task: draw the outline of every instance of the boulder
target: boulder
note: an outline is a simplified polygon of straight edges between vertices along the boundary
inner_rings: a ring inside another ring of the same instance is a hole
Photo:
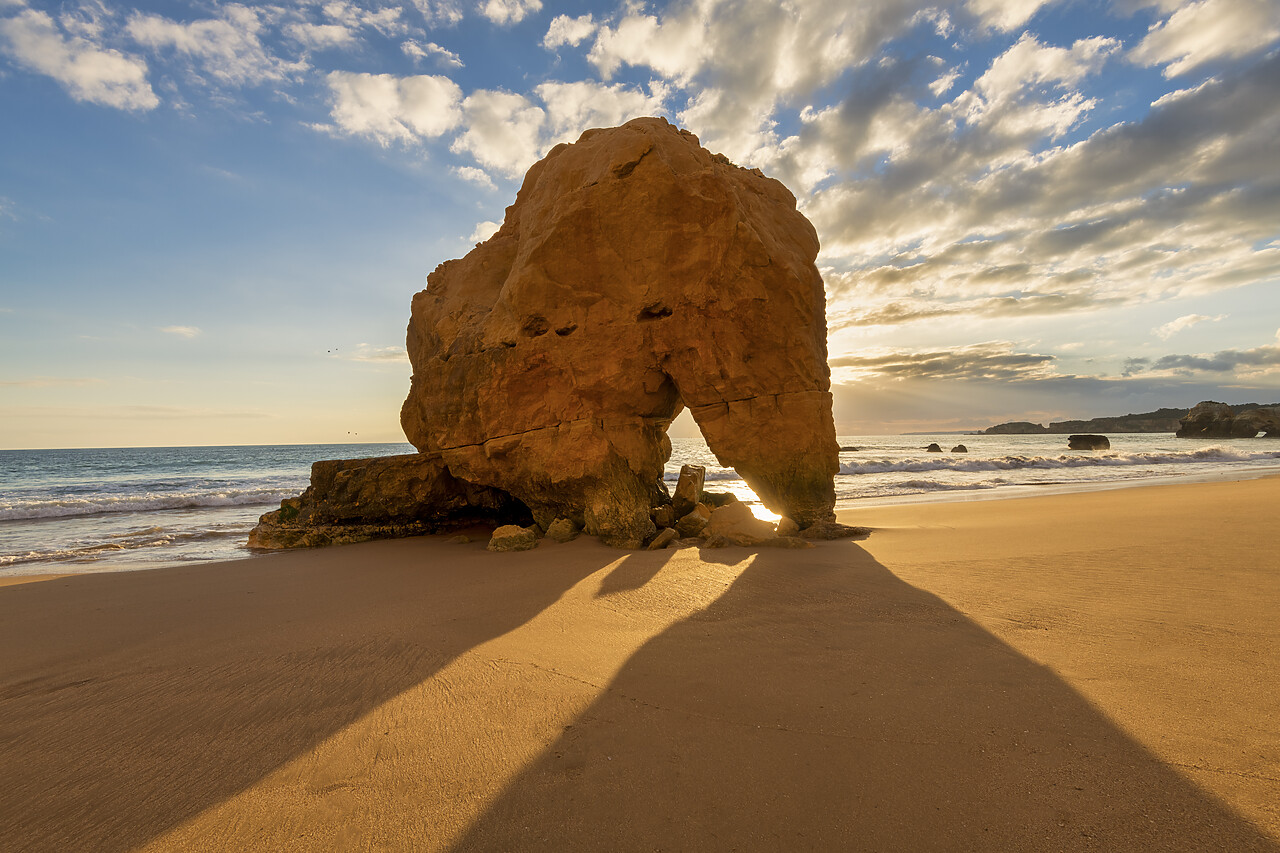
[[[672,497],[672,508],[676,518],[682,517],[692,510],[697,503],[703,491],[705,476],[705,466],[695,465],[683,465],[680,472],[675,491]]]
[[[832,518],[838,462],[827,361],[824,286],[814,262],[819,247],[816,233],[783,184],[703,150],[695,136],[655,117],[585,132],[575,144],[560,144],[530,169],[499,231],[463,258],[440,264],[414,299],[407,341],[414,377],[400,417],[406,436],[422,453],[438,455],[454,478],[507,493],[527,507],[540,525],[565,516],[612,543],[636,548],[656,531],[649,510],[666,499],[660,478],[671,450],[665,429],[686,406],[721,464],[736,469],[767,506],[805,526]]]
[[[793,536],[799,532],[800,528],[794,521],[783,516],[776,524],[776,533],[781,537],[786,537]]]
[[[249,535],[248,547],[261,549],[281,549],[332,545],[441,532],[480,522],[529,521],[528,511],[504,492],[462,481],[452,476],[438,454],[407,454],[360,459],[319,461],[312,465],[310,486],[299,496],[282,501],[280,509],[264,514]]]
[[[730,504],[738,501],[737,495],[731,493],[727,493],[708,492],[704,491],[699,498],[699,502],[713,510],[716,508]]]
[[[1109,439],[1105,436],[1099,435],[1071,435],[1068,439],[1068,445],[1069,449],[1078,450],[1110,450],[1110,445]]]
[[[774,525],[755,516],[745,503],[735,502],[713,510],[704,531],[709,542],[713,539],[725,539],[731,544],[748,546],[760,544],[777,536]]]
[[[941,446],[936,443],[931,443],[926,447],[926,452],[937,453],[943,452]]]
[[[704,504],[699,503],[688,513],[677,521],[675,526],[680,536],[685,537],[697,536],[705,527],[711,515],[711,509]]]
[[[968,448],[963,444],[959,444],[952,448],[950,452],[955,453],[968,453]]]
[[[546,537],[560,543],[566,543],[577,538],[579,531],[577,525],[567,518],[561,518],[554,521],[546,530]]]
[[[646,548],[651,551],[666,549],[665,548],[675,541],[679,536],[676,530],[671,528],[663,528]]]
[[[651,508],[650,517],[657,529],[660,529],[672,526],[677,517],[674,508],[672,504],[665,504]]]
[[[498,552],[525,551],[536,548],[538,544],[538,536],[532,528],[521,527],[516,525],[507,525],[496,528],[487,546],[488,550]]]

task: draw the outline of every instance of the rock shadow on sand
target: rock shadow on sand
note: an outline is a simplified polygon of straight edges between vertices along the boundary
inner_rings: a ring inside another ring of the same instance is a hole
[[[580,556],[531,569],[519,554],[495,561],[480,545],[460,547],[422,540],[400,540],[187,568],[80,576],[0,588],[0,767],[4,768],[0,805],[0,849],[26,852],[133,851],[186,820],[235,796],[388,700],[429,678],[462,654],[533,619],[569,589],[617,555],[608,549],[578,549]]]
[[[717,601],[651,639],[628,661],[598,699],[510,784],[452,848],[456,851],[840,850],[849,851],[1278,851],[1280,846],[1136,743],[1050,670],[1023,656],[932,594],[905,584],[853,543],[828,543],[796,560],[771,551],[760,552]],[[735,563],[747,552],[729,549],[705,557]]]

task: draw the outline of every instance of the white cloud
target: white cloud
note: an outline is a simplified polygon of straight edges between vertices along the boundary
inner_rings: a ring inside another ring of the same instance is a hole
[[[486,241],[501,228],[501,223],[490,221],[483,221],[478,223],[469,238],[470,242],[479,243]]]
[[[707,20],[698,15],[696,8],[662,20],[654,16],[634,14],[626,16],[613,27],[602,25],[588,57],[606,80],[611,78],[621,65],[646,66],[669,79],[687,82],[700,71],[711,51],[712,37]]]
[[[476,184],[488,190],[496,190],[497,188],[491,178],[484,170],[477,167],[470,166],[454,167],[453,172],[463,179]]]
[[[1245,56],[1266,46],[1280,37],[1280,5],[1270,0],[1202,0],[1177,9],[1168,20],[1153,25],[1145,37],[1128,55],[1133,61],[1147,66],[1164,65],[1163,74],[1170,77],[1185,73],[1205,63],[1219,58]]]
[[[596,31],[596,26],[591,13],[575,18],[571,18],[566,15],[558,15],[551,22],[542,43],[545,48],[552,50],[565,45],[576,46],[589,37]]]
[[[264,29],[260,11],[238,4],[231,4],[220,8],[221,17],[182,23],[158,15],[135,13],[126,26],[127,33],[138,43],[158,51],[171,50],[191,63],[191,73],[200,81],[235,86],[250,86],[284,79],[305,69],[305,62],[289,62],[268,52],[261,39]]]
[[[413,4],[418,10],[428,26],[452,26],[460,22],[464,16],[463,12],[457,0],[413,0]]]
[[[147,78],[147,66],[144,60],[98,44],[85,36],[92,33],[92,28],[80,28],[81,35],[65,35],[47,13],[30,9],[20,2],[8,4],[19,9],[16,15],[0,19],[0,49],[21,66],[54,79],[76,100],[128,110],[151,110],[160,103]]]
[[[588,81],[570,83],[550,82],[539,85],[535,91],[545,104],[551,129],[552,143],[575,140],[584,130],[595,127],[610,127],[619,125],[633,118],[661,113],[666,92],[665,86],[656,86],[653,94],[647,95],[643,92],[616,84],[611,86]]]
[[[932,82],[929,86],[929,91],[936,97],[940,97],[951,89],[958,78],[960,74],[959,69],[952,68]]]
[[[464,68],[464,63],[457,54],[433,42],[428,43],[424,45],[412,39],[406,39],[401,45],[402,51],[416,61],[434,57],[439,65],[448,68]]]
[[[336,355],[335,357],[358,362],[387,364],[386,363],[407,363],[408,358],[406,349],[402,346],[373,346],[367,343],[359,343],[352,352]]]
[[[1211,316],[1196,314],[1191,314],[1180,317],[1153,330],[1154,335],[1162,339],[1167,340],[1175,334],[1203,322],[1218,322],[1225,319],[1226,315]]]
[[[1010,100],[1021,91],[1039,85],[1059,87],[1073,85],[1089,74],[1097,70],[1105,59],[1119,47],[1119,42],[1114,39],[1098,37],[1078,40],[1069,49],[1042,45],[1033,35],[1025,34],[1018,41],[994,61],[988,69],[975,83],[974,88],[988,103],[1000,103]]]
[[[452,142],[451,149],[456,153],[470,153],[481,165],[513,177],[521,175],[540,157],[543,149],[541,135],[546,113],[521,95],[489,90],[478,90],[461,102],[466,129]]]
[[[173,325],[160,328],[162,332],[179,337],[190,339],[196,338],[202,334],[202,330],[198,327],[185,325]]]
[[[367,27],[375,30],[388,38],[402,36],[408,32],[408,27],[402,18],[402,9],[397,6],[375,9],[364,8],[342,0],[331,0],[323,6],[322,11],[327,18],[349,29]]]
[[[425,138],[435,138],[453,129],[461,119],[459,108],[461,89],[447,77],[423,75],[400,78],[385,74],[380,75],[335,71],[326,77],[334,102],[330,114],[338,130],[346,134],[370,137],[385,146],[393,142],[412,142]]]
[[[480,7],[481,14],[496,24],[502,25],[518,23],[531,14],[539,12],[542,8],[542,0],[485,0]]]
[[[346,26],[339,24],[318,24],[306,22],[288,24],[284,29],[286,35],[308,48],[320,50],[348,46],[356,40],[356,33]]]
[[[967,9],[978,18],[983,26],[1004,31],[1012,31],[1023,25],[1045,4],[1046,0],[969,0],[966,4]]]

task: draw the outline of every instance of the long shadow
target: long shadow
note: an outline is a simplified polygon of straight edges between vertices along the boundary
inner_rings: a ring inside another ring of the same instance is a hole
[[[465,651],[528,622],[577,582],[617,558],[617,552],[586,542],[563,548],[562,558],[532,571],[519,553],[494,561],[481,545],[449,546],[406,540],[313,553],[293,553],[215,566],[69,578],[0,588],[0,847],[7,851],[124,851],[137,847],[209,807],[233,796],[394,696],[426,679]]]
[[[454,847],[458,851],[822,850],[833,851],[1277,851],[1280,846],[1134,742],[1053,672],[1027,659],[933,595],[904,583],[852,543],[828,543],[797,558],[764,550],[715,603],[657,636],[632,657],[598,700],[506,788]]]

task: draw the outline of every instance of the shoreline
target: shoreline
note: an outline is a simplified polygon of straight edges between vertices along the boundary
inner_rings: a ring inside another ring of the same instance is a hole
[[[838,500],[834,510],[844,523],[865,526],[853,513],[884,507],[962,504],[1031,499],[1062,495],[1117,491],[1174,485],[1192,485],[1208,483],[1239,482],[1280,477],[1280,465],[1252,468],[1248,470],[1193,474],[1186,473],[1120,480],[1011,485],[988,489],[964,489],[931,491],[924,493]],[[143,571],[207,565],[260,559],[275,552],[256,553],[247,551],[233,558],[154,560],[139,559],[127,560],[106,558],[89,562],[31,562],[0,568],[0,586],[78,575]],[[63,519],[16,520],[12,523],[37,522],[57,522]],[[276,505],[263,505],[265,512]],[[72,566],[77,567],[72,571],[59,571]],[[29,565],[31,572],[22,570]]]
[[[112,851],[382,849],[460,850],[831,849],[902,851],[922,849],[1280,851],[1280,702],[1268,680],[1280,642],[1280,559],[1262,519],[1280,498],[1280,477],[1041,496],[1028,500],[879,506],[840,516],[877,529],[868,540],[824,542],[809,550],[618,552],[588,538],[508,555],[434,537],[382,541],[145,572],[94,573],[0,587],[0,729],[0,761],[14,772],[0,798],[0,820],[16,849]]]

